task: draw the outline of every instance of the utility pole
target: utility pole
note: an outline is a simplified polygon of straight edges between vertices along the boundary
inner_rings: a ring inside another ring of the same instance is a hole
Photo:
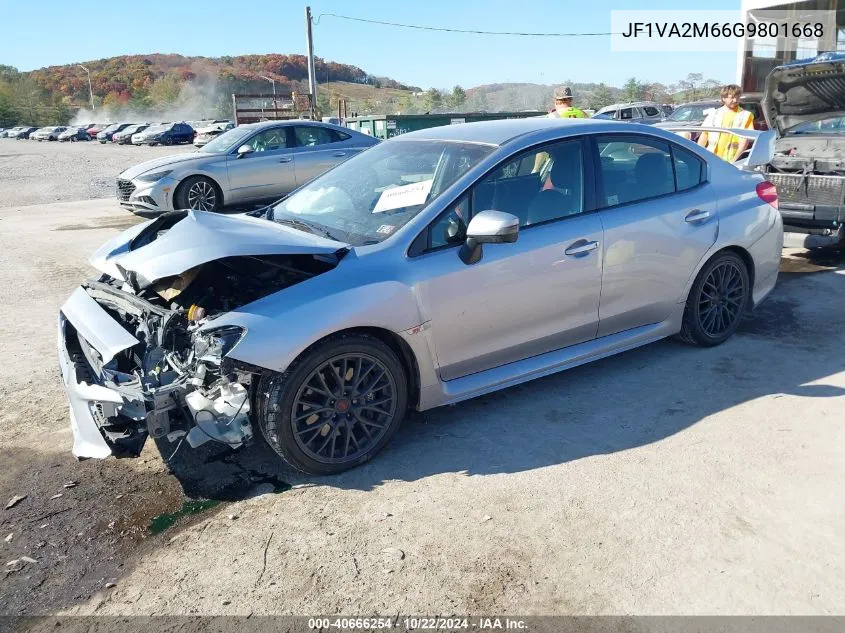
[[[272,91],[275,101],[276,93],[275,85],[275,81],[273,78],[261,75],[258,76],[272,83]]]
[[[92,114],[95,114],[95,109],[93,95],[91,80],[90,75],[90,71],[85,66],[79,65],[79,67],[83,69],[88,74],[89,93],[91,104],[92,110]]]
[[[308,67],[310,97],[310,112],[312,120],[316,118],[316,102],[317,98],[316,89],[316,79],[313,50],[312,25],[311,9],[308,5],[306,9],[307,43]]]

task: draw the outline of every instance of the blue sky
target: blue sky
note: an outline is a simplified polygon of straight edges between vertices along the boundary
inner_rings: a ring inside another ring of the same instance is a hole
[[[609,36],[570,38],[539,38],[441,33],[357,23],[324,15],[314,27],[315,55],[331,60],[356,65],[368,72],[418,86],[446,88],[458,84],[466,87],[495,82],[561,83],[565,81],[602,81],[620,87],[628,77],[670,83],[694,71],[724,82],[736,79],[734,53],[611,53]],[[287,0],[228,1],[210,0],[146,0],[140,2],[76,0],[70,5],[60,0],[42,0],[35,12],[33,4],[16,0],[0,0],[3,29],[0,39],[0,62],[24,70],[126,54],[163,53],[210,56],[262,53],[306,53],[304,3]],[[379,20],[467,29],[543,32],[608,32],[611,9],[678,9],[677,1],[651,0],[647,2],[538,0],[528,3],[500,0],[359,1],[315,0],[310,5],[315,17],[327,12]],[[700,8],[738,10],[740,0],[711,0]],[[85,32],[78,30],[82,23],[89,25]]]

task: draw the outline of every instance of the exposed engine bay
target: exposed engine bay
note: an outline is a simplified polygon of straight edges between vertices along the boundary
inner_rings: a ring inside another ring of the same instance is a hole
[[[772,161],[766,168],[767,176],[777,187],[780,206],[785,223],[790,229],[808,233],[831,234],[839,231],[845,219],[845,135],[788,135],[778,140]]]
[[[68,320],[64,324],[64,340],[79,379],[105,387],[120,394],[123,403],[99,402],[91,409],[96,423],[114,455],[138,456],[148,436],[188,442],[193,448],[213,439],[236,448],[249,442],[253,435],[252,419],[255,375],[263,370],[235,363],[225,355],[239,342],[245,331],[235,325],[213,329],[214,318],[332,269],[342,255],[294,255],[240,256],[222,258],[197,265],[183,273],[150,283],[123,269],[123,280],[106,275],[82,285],[86,293],[138,343],[106,359]],[[147,244],[168,229],[160,226],[152,235],[142,232],[131,245],[133,249]]]

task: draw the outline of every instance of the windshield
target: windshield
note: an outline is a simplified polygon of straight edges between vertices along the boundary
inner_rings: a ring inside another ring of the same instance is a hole
[[[674,111],[667,119],[669,121],[697,121],[705,119],[705,110],[715,109],[717,106],[714,104],[703,104],[699,105],[693,105],[681,106]]]
[[[111,132],[117,130],[120,126],[120,124],[112,124],[102,130],[104,132]]]
[[[841,134],[845,133],[845,116],[828,117],[818,121],[810,121],[801,123],[787,130],[787,134]]]
[[[159,124],[157,125],[153,125],[147,128],[145,132],[155,133],[156,132],[163,132],[167,130],[171,127],[169,124]]]
[[[248,127],[239,127],[227,131],[215,137],[215,138],[197,151],[207,153],[225,152],[232,148],[240,146],[243,140],[255,130]]]
[[[274,207],[270,218],[278,222],[310,227],[316,233],[355,245],[373,244],[384,240],[412,219],[462,175],[494,150],[493,146],[443,141],[395,141],[376,145],[312,181]]]

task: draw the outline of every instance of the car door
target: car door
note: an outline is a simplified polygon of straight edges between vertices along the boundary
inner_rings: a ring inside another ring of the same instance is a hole
[[[590,212],[593,203],[590,191],[583,184],[591,181],[588,148],[581,139],[544,146],[545,159],[535,149],[510,160],[472,187],[470,191],[432,223],[417,242],[413,264],[424,281],[418,285],[420,299],[427,309],[442,380],[450,380],[592,339],[596,336],[601,285],[602,229],[598,214]],[[511,213],[520,218],[520,233],[516,243],[484,245],[482,260],[469,266],[459,259],[457,246],[464,240],[466,226],[472,214],[489,209]]]
[[[595,138],[597,185],[597,197],[604,234],[602,285],[598,335],[602,336],[666,320],[684,298],[683,291],[697,265],[715,242],[718,232],[717,200],[712,184],[707,181],[706,163],[692,152],[658,138],[644,135],[601,135]]]
[[[233,203],[278,198],[296,188],[295,157],[292,151],[293,137],[291,126],[279,125],[262,129],[246,140],[242,145],[248,145],[254,150],[250,153],[239,155],[236,147],[226,160],[229,177],[230,195],[227,199]]]
[[[329,128],[316,125],[295,125],[294,129],[296,165],[296,176],[297,186],[304,184],[352,156],[361,150],[351,145],[350,136]]]

